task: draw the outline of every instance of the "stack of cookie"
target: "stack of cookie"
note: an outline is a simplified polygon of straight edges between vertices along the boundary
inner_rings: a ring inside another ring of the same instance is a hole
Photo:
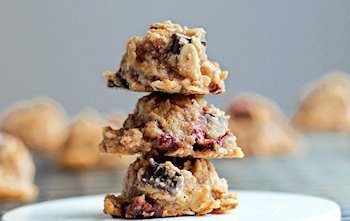
[[[143,92],[152,92],[139,100],[134,111],[128,116],[121,129],[105,128],[100,148],[102,152],[128,154],[140,154],[139,158],[130,165],[125,179],[122,192],[120,196],[107,195],[104,204],[104,212],[115,217],[133,218],[146,217],[159,217],[189,215],[201,215],[209,213],[221,213],[234,208],[238,205],[237,196],[233,194],[227,193],[228,186],[226,180],[219,177],[213,165],[207,158],[240,158],[244,156],[241,150],[236,144],[236,138],[228,128],[228,116],[222,111],[207,103],[202,96],[206,94],[220,94],[224,92],[224,81],[229,73],[221,70],[218,64],[207,59],[206,50],[205,31],[201,28],[190,29],[168,21],[151,25],[145,37],[133,37],[129,40],[118,71],[104,73],[108,86]]]

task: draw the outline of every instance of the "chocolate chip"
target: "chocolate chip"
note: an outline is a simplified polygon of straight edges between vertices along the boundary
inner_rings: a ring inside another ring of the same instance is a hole
[[[113,80],[108,80],[107,83],[107,87],[116,87],[116,86]]]
[[[107,82],[107,87],[119,87],[129,89],[129,85],[127,81],[122,77],[121,77],[120,73],[122,72],[120,67],[119,70],[114,74],[116,77],[117,83],[115,83],[115,81],[111,79],[110,78]]]
[[[165,163],[163,162],[169,161],[175,166],[181,169],[181,168],[186,161],[189,159],[185,157],[173,157],[165,156],[161,154],[158,153],[160,152],[156,152],[159,154],[153,156],[153,158],[154,158],[156,162],[161,163]]]
[[[170,51],[174,54],[179,54],[182,46],[180,43],[180,41],[182,41],[186,43],[191,43],[192,39],[190,36],[181,35],[177,34],[173,34],[172,36],[173,42],[171,46],[171,47]],[[205,48],[207,43],[206,40],[201,40],[201,43]]]
[[[176,34],[173,34],[172,36],[173,42],[171,46],[171,52],[174,54],[179,54],[180,52],[181,45],[179,44],[181,37]]]
[[[204,140],[199,140],[193,145],[193,149],[194,151],[211,150],[215,147],[215,143],[216,143],[214,139],[208,139]]]
[[[196,142],[193,146],[193,150],[196,151],[203,151],[204,147],[203,149],[203,146],[202,146],[197,143]]]
[[[170,195],[174,195],[176,192],[176,188],[178,184],[177,180],[177,176],[178,177],[182,175],[176,171],[174,176],[170,177],[168,169],[162,164],[160,164],[156,162],[150,162],[150,163],[145,172],[142,178],[142,181],[146,184],[152,185],[153,187],[167,191]]]
[[[120,78],[121,87],[128,89],[129,89],[129,85],[126,79],[122,78]]]

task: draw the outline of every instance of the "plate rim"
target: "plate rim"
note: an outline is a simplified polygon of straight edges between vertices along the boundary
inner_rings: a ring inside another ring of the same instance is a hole
[[[300,193],[288,192],[279,191],[259,190],[236,189],[231,189],[227,191],[230,193],[237,194],[239,200],[239,195],[242,194],[265,194],[270,195],[270,194],[282,196],[284,195],[297,197],[301,197],[305,198],[306,197],[312,199],[322,200],[331,204],[332,204],[334,210],[338,210],[341,218],[341,209],[339,204],[333,200],[321,196],[309,195]],[[16,211],[47,204],[48,203],[58,203],[63,202],[69,200],[78,200],[86,198],[99,198],[103,199],[106,194],[116,194],[114,195],[120,194],[120,192],[117,192],[113,193],[108,193],[100,194],[86,195],[67,197],[48,200],[36,202],[25,205],[20,206],[7,211],[3,214],[2,213],[1,221],[6,221],[5,218],[9,216],[14,215],[12,214],[17,212]]]

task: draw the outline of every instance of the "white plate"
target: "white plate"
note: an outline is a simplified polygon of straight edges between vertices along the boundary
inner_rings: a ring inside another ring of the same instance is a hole
[[[193,217],[189,216],[185,217],[167,218],[173,220],[221,220],[244,221],[323,221],[340,221],[341,217],[340,209],[338,205],[330,200],[314,197],[294,194],[270,192],[248,191],[233,191],[239,194],[240,201],[241,203],[237,209],[226,214],[201,216]],[[111,220],[115,221],[119,219],[111,219],[110,216],[103,214],[103,201],[104,195],[96,195],[48,201],[25,206],[7,212],[3,217],[3,221],[46,221],[50,220],[93,221]],[[164,219],[153,219],[150,221],[164,221]]]

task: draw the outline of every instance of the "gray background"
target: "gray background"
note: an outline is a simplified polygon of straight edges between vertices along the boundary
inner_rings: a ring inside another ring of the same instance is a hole
[[[240,91],[255,91],[273,99],[289,114],[295,106],[297,99],[305,82],[316,79],[326,72],[337,70],[350,71],[350,1],[323,1],[319,0],[279,1],[244,0],[239,1],[84,1],[28,1],[0,0],[0,110],[16,100],[29,98],[39,95],[46,95],[52,97],[62,104],[70,114],[74,114],[86,106],[93,106],[104,113],[117,107],[130,112],[141,94],[106,89],[101,73],[106,70],[117,70],[127,38],[133,35],[143,35],[151,23],[168,19],[193,27],[202,26],[207,30],[208,52],[209,58],[219,61],[223,69],[229,70],[230,76],[226,83],[227,92],[220,96],[210,96],[208,100],[220,107],[224,107],[231,96]]]

